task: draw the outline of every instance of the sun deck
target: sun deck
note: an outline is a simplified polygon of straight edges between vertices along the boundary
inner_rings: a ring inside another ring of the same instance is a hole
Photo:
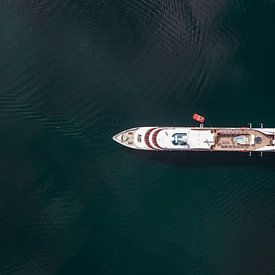
[[[240,150],[249,151],[255,151],[266,146],[273,146],[273,136],[264,134],[259,131],[253,129],[247,128],[249,129],[243,129],[218,128],[212,130],[215,134],[215,144],[212,148],[213,150],[224,151],[242,151]]]

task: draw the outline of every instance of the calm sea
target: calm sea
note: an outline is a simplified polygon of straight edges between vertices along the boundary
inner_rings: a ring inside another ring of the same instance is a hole
[[[275,154],[265,154],[262,158],[255,154],[251,157],[246,154],[140,152],[128,150],[112,141],[112,136],[122,130],[137,126],[171,125],[194,126],[191,115],[196,112],[205,115],[207,126],[246,126],[250,121],[257,127],[262,121],[266,127],[275,127],[275,0],[32,0],[1,0],[0,7],[0,215],[0,274],[93,274],[98,275],[137,274],[231,274],[275,274]]]

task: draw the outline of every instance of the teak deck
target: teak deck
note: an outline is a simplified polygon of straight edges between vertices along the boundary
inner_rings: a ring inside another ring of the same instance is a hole
[[[242,150],[247,151],[253,151],[264,146],[267,146],[272,144],[273,136],[269,136],[262,133],[256,130],[252,129],[233,129],[225,128],[227,129],[217,128],[212,130],[215,134],[215,144],[212,149],[214,150],[223,151],[238,151]],[[235,142],[234,143],[234,138],[240,136],[244,136],[248,138],[248,142],[245,144],[239,144]],[[257,144],[258,143],[254,141],[256,137],[261,139],[261,143]]]

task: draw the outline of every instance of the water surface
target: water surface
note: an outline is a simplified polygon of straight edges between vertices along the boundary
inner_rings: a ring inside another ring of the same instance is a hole
[[[119,131],[136,126],[169,125],[193,126],[192,114],[196,112],[206,116],[208,126],[245,126],[252,121],[256,127],[262,122],[268,127],[275,127],[274,105],[275,23],[275,2],[266,0],[192,0],[188,1],[168,0],[64,0],[16,1],[2,0],[0,4],[0,84],[0,156],[1,178],[0,209],[1,235],[0,274],[275,274],[275,236],[275,156],[267,153],[262,159],[256,155],[250,158],[245,154],[189,153],[159,153],[130,151],[114,143],[111,137]]]

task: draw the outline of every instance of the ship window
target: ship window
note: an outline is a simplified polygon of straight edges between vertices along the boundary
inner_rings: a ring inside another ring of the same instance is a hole
[[[188,134],[185,133],[176,133],[172,135],[173,138],[172,143],[175,145],[180,145],[182,146],[187,145],[186,139],[186,135]]]
[[[140,135],[139,133],[137,138],[138,142],[141,142],[141,133]]]

